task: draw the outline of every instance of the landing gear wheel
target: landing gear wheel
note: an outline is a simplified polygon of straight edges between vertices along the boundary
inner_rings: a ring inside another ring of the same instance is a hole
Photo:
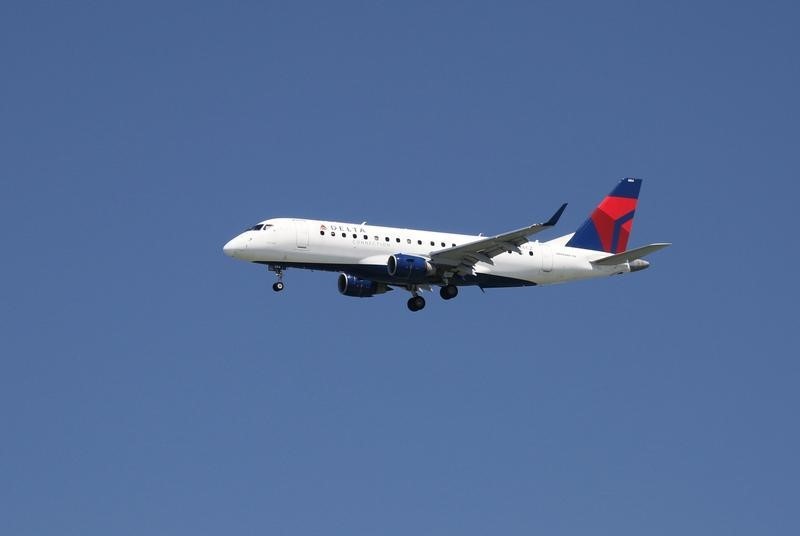
[[[413,312],[419,311],[425,307],[425,300],[420,296],[414,296],[408,300],[407,304],[409,309]]]
[[[279,280],[271,286],[275,292],[279,292],[284,290],[284,284],[282,280],[283,278],[283,267],[278,265],[268,264],[267,266],[268,270],[274,272]]]
[[[450,300],[458,295],[458,289],[455,285],[450,284],[440,287],[440,295],[442,299],[446,300]]]

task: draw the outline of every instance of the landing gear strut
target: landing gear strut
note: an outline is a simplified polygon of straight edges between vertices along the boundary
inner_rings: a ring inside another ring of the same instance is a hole
[[[440,295],[442,299],[446,300],[450,300],[458,295],[458,288],[454,285],[448,284],[441,287],[440,290]]]
[[[268,270],[275,272],[278,279],[278,281],[272,285],[273,291],[278,292],[284,290],[285,286],[283,282],[283,267],[276,265],[268,265]]]
[[[425,299],[419,295],[420,287],[417,285],[409,285],[405,288],[412,293],[412,297],[408,300],[407,305],[410,311],[415,312],[420,310],[424,308],[426,304]]]

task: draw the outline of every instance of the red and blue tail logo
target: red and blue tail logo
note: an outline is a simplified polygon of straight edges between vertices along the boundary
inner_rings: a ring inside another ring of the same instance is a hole
[[[572,247],[602,251],[616,254],[626,250],[630,234],[641,185],[641,179],[626,178],[621,180],[611,193],[599,204],[590,216],[580,227],[566,245]]]

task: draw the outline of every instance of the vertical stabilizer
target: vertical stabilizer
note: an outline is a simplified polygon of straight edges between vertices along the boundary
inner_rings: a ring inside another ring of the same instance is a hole
[[[626,178],[621,180],[609,195],[602,200],[589,217],[578,229],[565,246],[606,252],[616,254],[626,250],[630,234],[641,185],[641,179]]]

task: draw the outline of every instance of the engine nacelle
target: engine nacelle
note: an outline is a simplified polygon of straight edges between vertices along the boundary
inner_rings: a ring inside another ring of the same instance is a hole
[[[401,254],[396,254],[389,257],[387,264],[388,274],[393,277],[404,279],[411,281],[423,281],[426,276],[434,275],[436,272],[435,268],[425,258],[416,256]]]
[[[376,294],[384,293],[391,289],[385,284],[366,279],[362,279],[352,275],[344,273],[340,273],[337,282],[339,292],[345,296],[356,297],[370,297]]]

